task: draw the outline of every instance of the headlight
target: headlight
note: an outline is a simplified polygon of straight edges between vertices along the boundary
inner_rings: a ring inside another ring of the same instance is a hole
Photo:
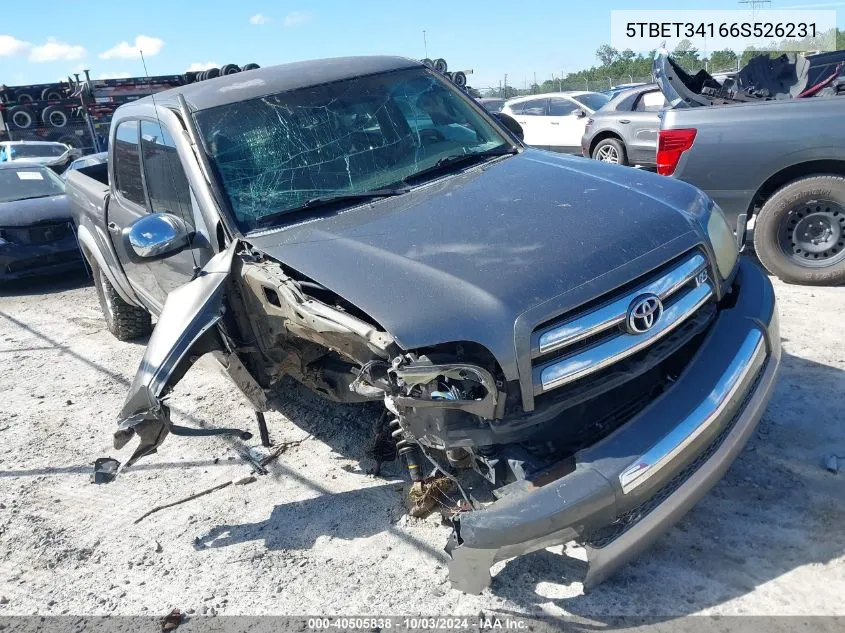
[[[722,279],[728,279],[736,264],[738,257],[738,250],[735,236],[719,206],[713,202],[707,222],[707,233],[713,248],[718,269]]]

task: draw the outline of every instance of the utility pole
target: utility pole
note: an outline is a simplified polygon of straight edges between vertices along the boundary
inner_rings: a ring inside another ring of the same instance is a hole
[[[534,84],[532,88],[532,93],[535,93],[535,95],[538,88],[537,85],[536,72],[533,73],[534,80]]]
[[[428,59],[427,48],[426,29],[421,32],[423,33],[424,45],[424,49],[425,53],[424,57]]]
[[[508,91],[507,86],[507,77],[508,77],[507,73],[505,73],[504,78],[504,90],[503,97],[507,98]]]
[[[739,0],[739,4],[749,5],[751,9],[752,13],[752,20],[756,20],[756,12],[759,7],[765,7],[771,5],[771,0]]]

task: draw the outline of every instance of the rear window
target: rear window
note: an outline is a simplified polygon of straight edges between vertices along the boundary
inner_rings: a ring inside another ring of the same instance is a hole
[[[64,145],[51,143],[46,143],[42,144],[12,144],[9,146],[13,159],[28,158],[53,157],[59,157],[69,150]]]
[[[606,104],[611,99],[608,95],[600,93],[589,93],[571,97],[575,100],[580,103],[590,110],[594,111],[598,110]]]
[[[58,177],[50,170],[42,168],[1,168],[0,173],[0,203],[59,195],[64,193],[64,185]]]

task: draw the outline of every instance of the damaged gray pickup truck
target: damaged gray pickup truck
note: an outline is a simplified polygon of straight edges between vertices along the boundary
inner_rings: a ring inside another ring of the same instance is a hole
[[[415,61],[393,57],[361,57],[297,63],[249,71],[178,88],[119,107],[112,122],[109,163],[72,172],[67,187],[83,253],[92,269],[108,328],[121,339],[144,336],[158,320],[121,412],[114,444],[120,449],[136,436],[141,441],[128,463],[157,450],[167,435],[197,433],[171,423],[164,397],[199,355],[213,353],[258,412],[278,380],[290,375],[331,401],[383,403],[397,448],[414,481],[424,483],[432,462],[445,474],[486,479],[495,500],[469,499],[454,516],[450,571],[454,587],[476,593],[488,585],[493,562],[572,540],[585,544],[589,559],[585,588],[602,581],[689,510],[725,472],[752,432],[769,399],[781,357],[773,286],[757,266],[738,255],[732,231],[712,199],[690,185],[636,170],[525,148],[502,123],[436,73]]]

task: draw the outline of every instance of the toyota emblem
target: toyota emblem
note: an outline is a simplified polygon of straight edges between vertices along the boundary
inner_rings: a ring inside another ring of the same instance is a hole
[[[627,311],[626,326],[629,333],[634,334],[641,334],[650,330],[655,324],[663,313],[663,305],[659,297],[651,293],[637,296],[631,303]]]

